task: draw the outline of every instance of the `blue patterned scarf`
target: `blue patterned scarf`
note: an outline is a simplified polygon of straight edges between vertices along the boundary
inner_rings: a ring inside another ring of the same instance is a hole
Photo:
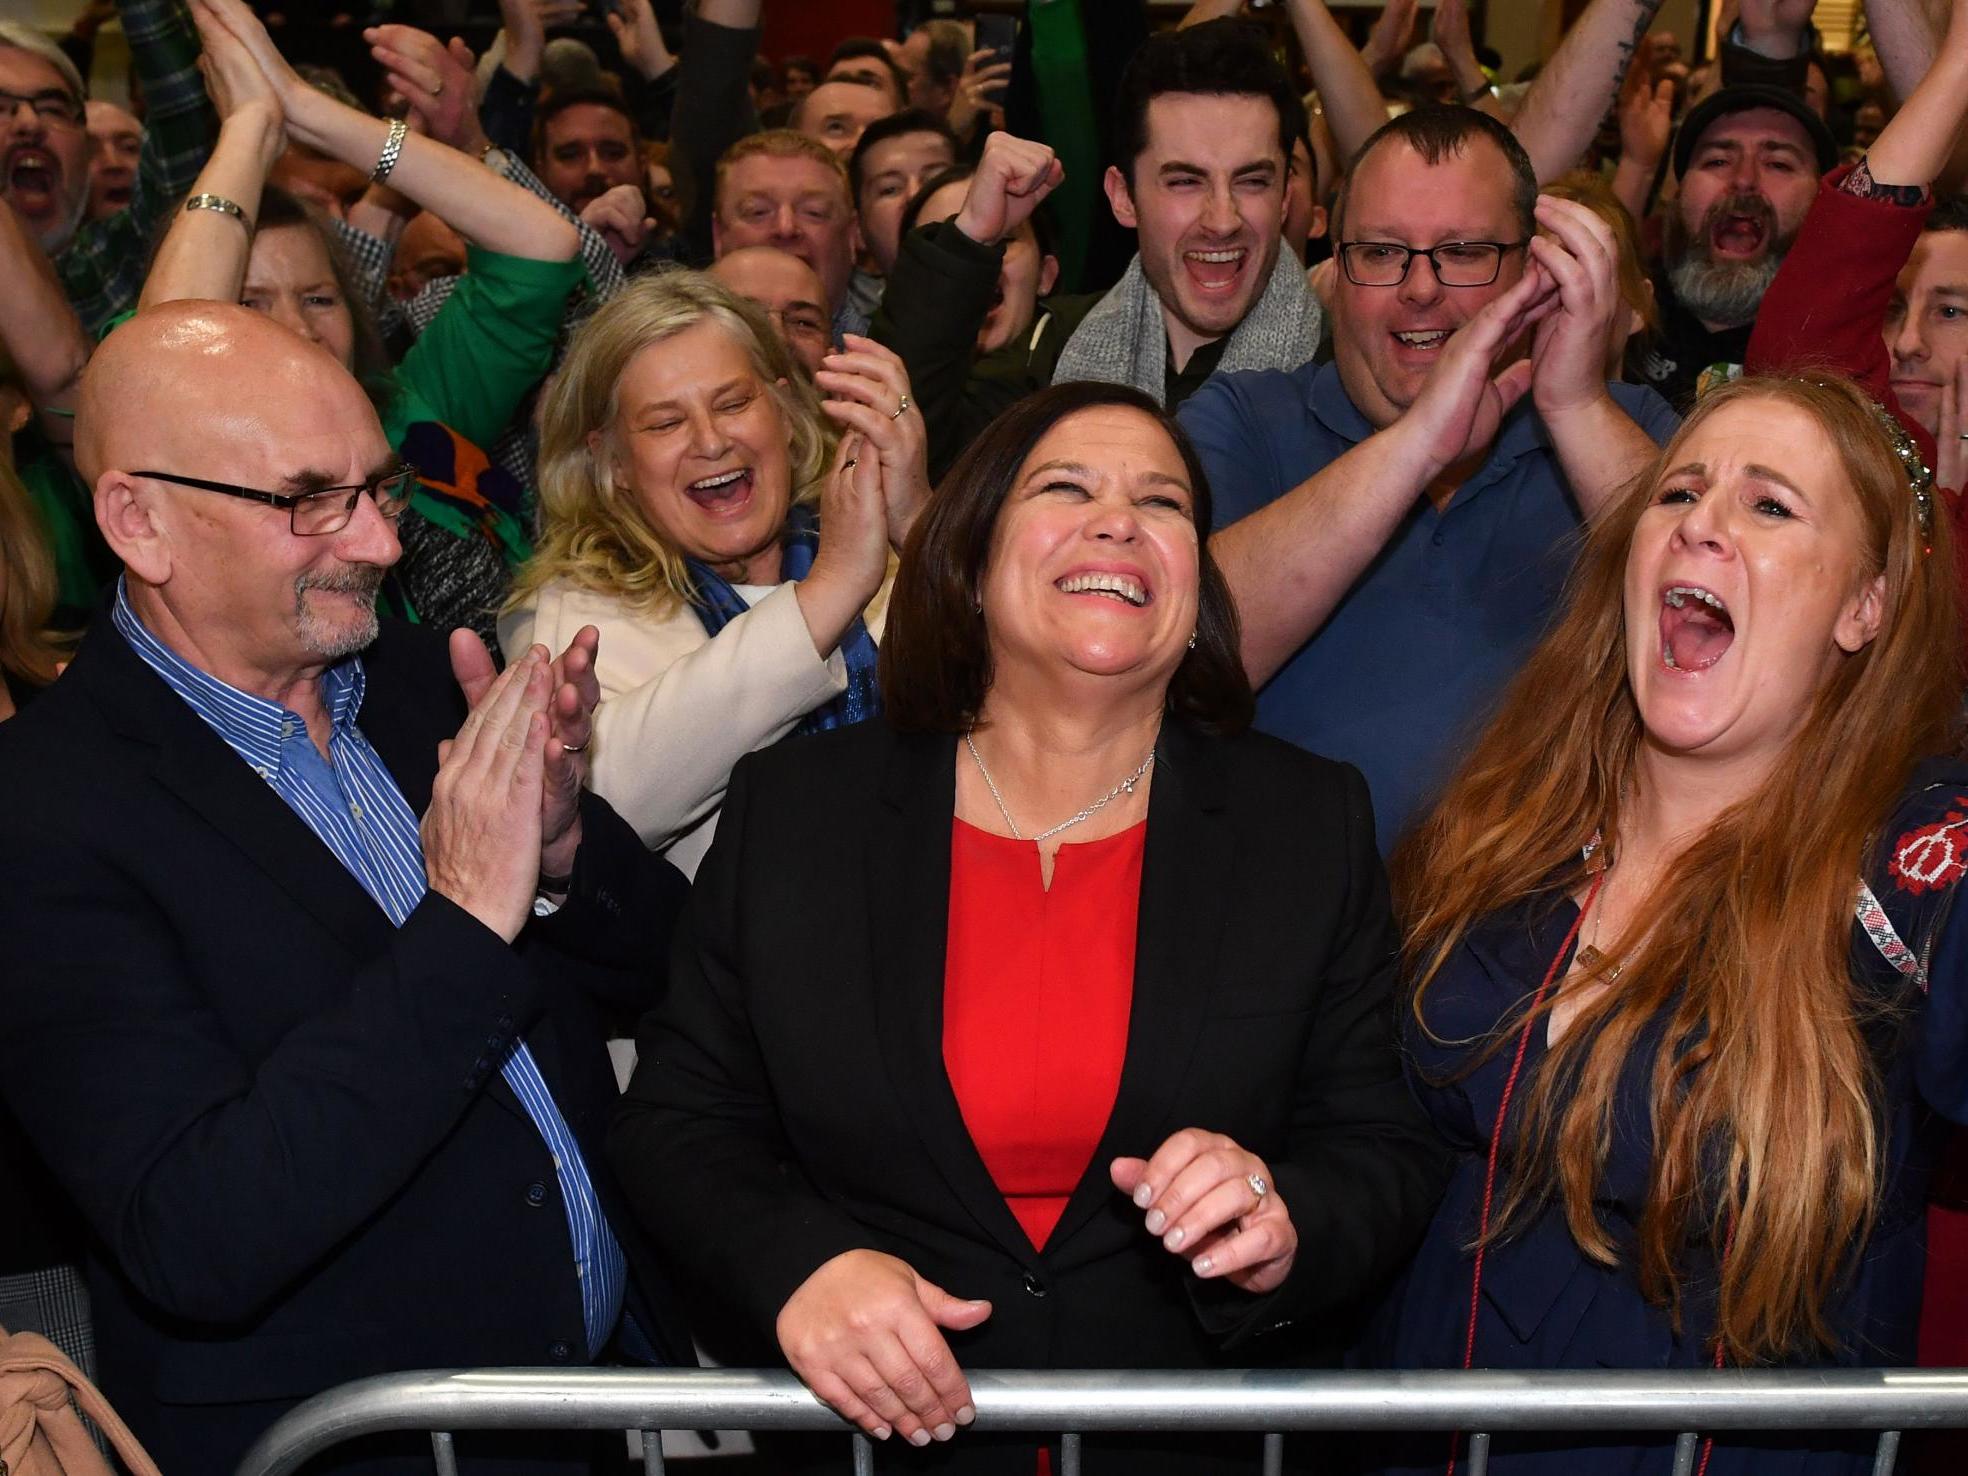
[[[848,685],[843,693],[804,716],[789,736],[801,736],[855,723],[879,715],[882,709],[877,674],[878,648],[858,615],[839,644],[847,669]],[[726,580],[698,560],[686,560],[699,597],[692,605],[709,636],[714,637],[732,620],[745,613],[749,607]],[[784,534],[781,578],[798,581],[811,571],[818,549],[818,520],[812,508],[796,506],[790,512]]]

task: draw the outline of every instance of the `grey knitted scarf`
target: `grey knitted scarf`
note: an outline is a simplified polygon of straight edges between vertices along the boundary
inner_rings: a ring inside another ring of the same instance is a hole
[[[1052,382],[1091,380],[1131,384],[1161,404],[1168,349],[1160,300],[1145,276],[1138,252],[1120,281],[1088,313],[1060,353]],[[1230,335],[1217,371],[1295,368],[1315,357],[1322,333],[1322,310],[1294,253],[1281,248],[1266,288]]]

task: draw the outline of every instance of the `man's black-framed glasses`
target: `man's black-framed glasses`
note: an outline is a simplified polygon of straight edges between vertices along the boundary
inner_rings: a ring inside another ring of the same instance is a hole
[[[232,484],[154,471],[138,471],[132,475],[255,501],[289,511],[291,532],[301,536],[322,536],[340,531],[352,520],[358,499],[366,493],[372,497],[381,516],[393,522],[406,508],[419,475],[415,468],[400,464],[377,473],[360,483],[332,486],[292,494],[278,493]]]
[[[1446,287],[1483,287],[1496,282],[1505,252],[1523,249],[1528,242],[1460,241],[1443,242],[1431,248],[1415,248],[1396,242],[1355,241],[1342,243],[1339,248],[1342,267],[1351,283],[1361,286],[1397,286],[1404,282],[1415,257],[1427,257],[1439,283]]]
[[[24,102],[42,121],[69,127],[81,126],[85,117],[85,105],[80,98],[64,89],[48,88],[27,95],[0,88],[0,115],[14,114]]]

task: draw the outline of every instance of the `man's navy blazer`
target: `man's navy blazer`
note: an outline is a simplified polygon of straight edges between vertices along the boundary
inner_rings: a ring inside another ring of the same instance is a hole
[[[604,1046],[608,1022],[652,1003],[685,882],[601,802],[586,798],[573,894],[559,915],[530,923],[515,948],[435,892],[398,929],[286,803],[100,619],[67,674],[25,715],[0,729],[0,1090],[84,1214],[92,1236],[88,1267],[103,1389],[168,1473],[225,1473],[262,1430],[295,1402],[347,1379],[394,1369],[587,1362],[581,1299],[553,1156],[497,1065],[521,1033],[578,1140],[631,1263],[635,1319],[671,1357],[688,1361],[689,1345],[646,1249],[613,1194],[599,1140],[617,1093]],[[369,681],[359,723],[419,815],[429,804],[439,742],[454,734],[465,712],[440,636],[389,624],[363,658]],[[375,1462],[308,1469],[397,1470],[373,1447]],[[555,1463],[511,1452],[527,1471]]]

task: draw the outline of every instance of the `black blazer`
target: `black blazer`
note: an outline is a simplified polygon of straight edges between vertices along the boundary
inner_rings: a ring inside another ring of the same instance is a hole
[[[516,950],[435,892],[398,929],[289,807],[100,619],[67,674],[24,716],[0,727],[0,1090],[84,1214],[94,1242],[88,1268],[103,1389],[168,1473],[222,1473],[292,1403],[351,1377],[417,1367],[586,1362],[582,1310],[551,1153],[494,1064],[515,1031],[523,1035],[608,1196],[600,1133],[616,1099],[601,1015],[654,1003],[672,922],[688,889],[604,804],[588,804],[573,896],[558,916],[529,925]],[[359,722],[418,814],[429,804],[438,741],[455,733],[463,708],[440,637],[389,625],[364,658],[369,685]],[[640,1320],[687,1360],[688,1339],[661,1303]],[[612,1218],[627,1251],[647,1272],[650,1255],[619,1203]],[[308,1469],[429,1471],[428,1441],[413,1465],[339,1463]]]
[[[1172,717],[1162,735],[1149,810],[1132,1012],[1119,1094],[1103,1138],[1044,1251],[1030,1246],[970,1140],[943,1067],[941,1045],[955,756],[952,737],[899,737],[877,722],[756,753],[738,764],[673,955],[670,993],[640,1030],[640,1063],[609,1141],[616,1172],[655,1239],[725,1317],[751,1340],[740,1356],[778,1362],[773,1326],[783,1301],[826,1259],[857,1246],[890,1251],[957,1296],[992,1300],[991,1318],[950,1342],[966,1367],[1230,1367],[1282,1357],[1295,1335],[1245,1341],[1303,1318],[1307,1336],[1383,1285],[1417,1239],[1440,1191],[1442,1158],[1403,1081],[1394,1032],[1395,941],[1366,790],[1358,772],[1259,735],[1216,740]],[[1224,1132],[1268,1161],[1302,1238],[1293,1275],[1267,1298],[1197,1279],[1142,1228],[1141,1215],[1108,1181],[1111,1157],[1146,1154],[1188,1125]],[[1030,1475],[1032,1460],[965,1433],[946,1448],[884,1451],[882,1461]],[[1106,1471],[1211,1470],[1213,1457],[1160,1438],[1108,1450]],[[1205,1442],[1216,1458],[1236,1442]]]

